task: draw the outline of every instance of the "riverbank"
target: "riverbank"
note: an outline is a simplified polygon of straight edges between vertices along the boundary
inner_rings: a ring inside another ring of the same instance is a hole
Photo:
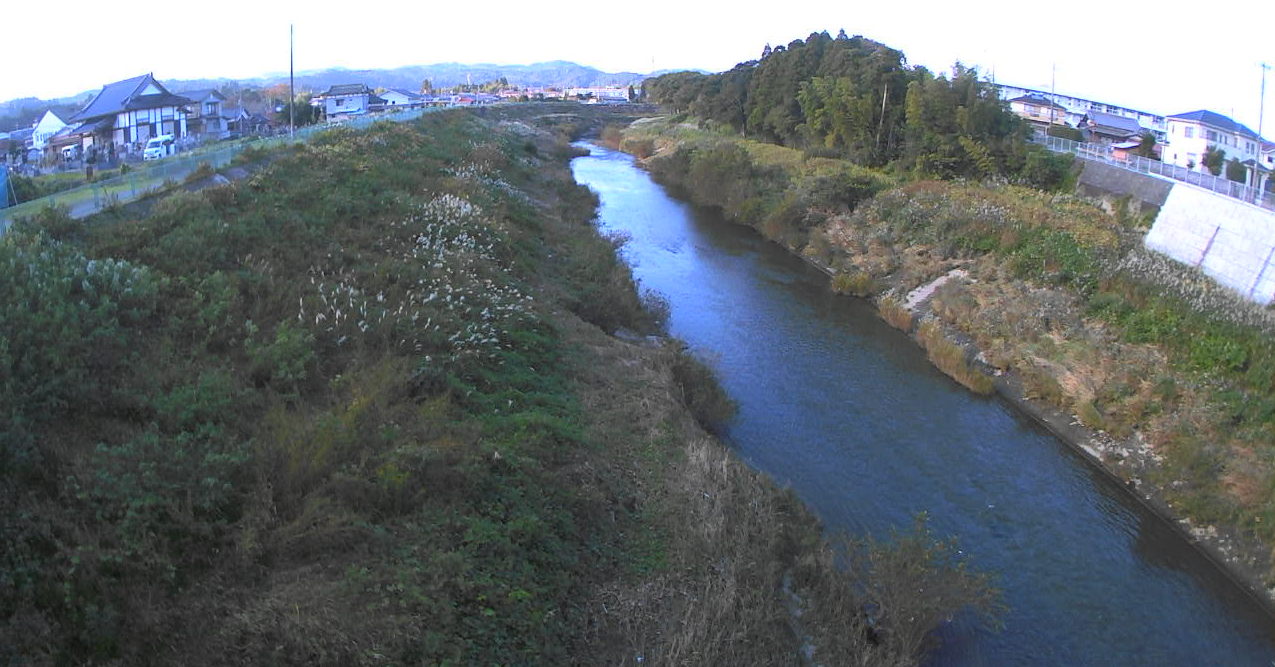
[[[947,365],[970,373],[967,383],[989,375],[1003,391],[1022,386],[1021,396],[1009,396],[1032,413],[1058,411],[1053,423],[1068,441],[1175,522],[1193,521],[1183,529],[1269,607],[1271,595],[1269,426],[1260,416],[1231,421],[1235,403],[1252,406],[1264,401],[1262,378],[1247,386],[1245,377],[1190,367],[1203,359],[1155,341],[1155,335],[1131,336],[1129,323],[1146,314],[1178,323],[1186,317],[1155,300],[1118,306],[1132,311],[1117,318],[1103,312],[1111,291],[1126,288],[1131,296],[1150,291],[1129,277],[1131,264],[1155,265],[1156,259],[1137,252],[1129,220],[1107,214],[1082,200],[1013,188],[937,183],[902,184],[893,178],[823,158],[806,158],[798,151],[705,133],[690,124],[654,121],[635,124],[625,134],[623,148],[641,158],[656,177],[697,202],[715,206],[826,271],[840,290],[874,298],[888,322],[911,332],[926,322],[968,351]],[[1269,313],[1245,311],[1242,336],[1261,338],[1269,325]],[[949,274],[955,277],[907,310],[908,295]],[[1269,344],[1243,361],[1246,371],[1269,365]],[[947,346],[929,333],[927,348]]]
[[[859,566],[846,576],[813,516],[791,495],[738,461],[706,431],[729,410],[710,372],[675,344],[634,344],[612,334],[621,329],[653,333],[656,324],[616,251],[621,239],[601,237],[592,223],[598,199],[573,181],[568,164],[575,152],[559,134],[489,113],[432,113],[414,122],[337,129],[273,152],[242,179],[122,207],[81,224],[55,209],[16,227],[0,241],[0,293],[3,420],[0,424],[0,531],[9,547],[0,555],[4,655],[21,663],[232,664],[801,664],[807,644],[821,663],[915,664],[932,627],[965,606],[994,610],[995,593],[920,529],[893,545],[864,542]],[[887,608],[869,632],[864,608]],[[873,597],[875,589],[910,592],[887,600]],[[922,564],[891,576],[891,562]]]

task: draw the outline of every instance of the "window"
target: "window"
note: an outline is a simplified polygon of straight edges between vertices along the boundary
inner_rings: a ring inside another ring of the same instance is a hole
[[[336,101],[336,106],[339,107],[343,106],[344,100],[343,98],[337,98]]]
[[[1186,138],[1194,138],[1194,129],[1196,128],[1190,127],[1184,127],[1184,134]]]

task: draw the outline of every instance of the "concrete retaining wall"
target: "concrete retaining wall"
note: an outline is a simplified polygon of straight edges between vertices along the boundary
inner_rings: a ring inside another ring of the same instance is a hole
[[[1184,183],[1174,183],[1152,228],[1144,240],[1145,245],[1184,263],[1199,267],[1214,279],[1256,302],[1265,304],[1275,300],[1275,227],[1275,212]]]
[[[1157,211],[1163,206],[1175,183],[1170,180],[1137,172],[1092,160],[1082,160],[1083,169],[1078,180],[1078,186],[1083,195],[1100,197],[1104,195],[1129,196],[1141,203],[1141,210]]]

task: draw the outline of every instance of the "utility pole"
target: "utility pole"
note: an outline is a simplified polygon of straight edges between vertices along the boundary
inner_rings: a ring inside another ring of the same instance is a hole
[[[1051,80],[1050,107],[1050,126],[1054,125],[1055,119],[1056,91],[1056,63],[1051,63]]]
[[[1259,116],[1257,144],[1257,150],[1254,161],[1253,179],[1254,195],[1254,203],[1260,203],[1262,196],[1262,179],[1259,178],[1260,174],[1263,143],[1263,136],[1264,106],[1266,73],[1272,67],[1263,61],[1260,65],[1262,75],[1259,105]]]
[[[290,67],[289,90],[290,90],[289,109],[289,134],[290,138],[294,137],[295,125],[295,115],[294,110],[296,95],[295,97],[294,78],[294,31],[293,24],[290,24],[290,49],[289,53]]]

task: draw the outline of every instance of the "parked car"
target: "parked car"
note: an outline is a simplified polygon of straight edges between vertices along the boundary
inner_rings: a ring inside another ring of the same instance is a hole
[[[148,161],[157,160],[172,154],[175,152],[175,143],[173,135],[160,135],[150,139],[147,143],[143,151],[143,160]]]

